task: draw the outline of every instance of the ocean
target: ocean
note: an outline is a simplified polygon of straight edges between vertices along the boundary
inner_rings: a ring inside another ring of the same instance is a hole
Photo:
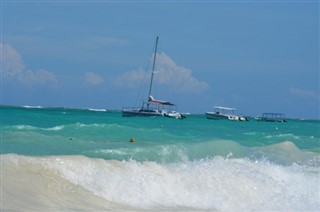
[[[252,119],[246,122],[207,120],[204,115],[191,115],[182,120],[159,117],[122,117],[121,112],[98,109],[81,109],[1,106],[1,211],[271,211],[320,211],[320,121],[290,119],[285,123],[259,122]]]

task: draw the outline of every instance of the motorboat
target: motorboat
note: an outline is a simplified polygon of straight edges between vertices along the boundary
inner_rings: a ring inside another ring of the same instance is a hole
[[[240,121],[247,121],[249,120],[245,117],[240,115],[236,115],[235,112],[236,109],[234,108],[223,107],[219,106],[215,106],[213,112],[205,112],[207,119],[220,120]]]

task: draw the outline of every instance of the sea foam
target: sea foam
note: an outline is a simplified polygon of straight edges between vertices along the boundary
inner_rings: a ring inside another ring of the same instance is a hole
[[[254,161],[242,158],[236,159],[221,157],[167,164],[160,164],[155,162],[119,161],[113,160],[93,159],[82,156],[36,157],[28,157],[10,154],[1,156],[3,163],[4,176],[9,177],[3,181],[7,187],[4,194],[32,182],[36,184],[34,170],[38,174],[48,176],[52,173],[61,181],[70,183],[70,187],[78,186],[81,190],[75,190],[73,195],[83,195],[79,192],[90,193],[90,196],[106,201],[106,208],[110,204],[120,210],[126,208],[162,210],[220,210],[224,211],[247,210],[304,210],[315,211],[320,208],[320,188],[319,167],[301,166],[296,164],[288,166],[278,165],[265,161]],[[17,170],[20,170],[23,181],[18,181],[21,185],[11,185],[4,182],[15,176]],[[38,194],[50,192],[50,187],[38,185],[37,190]],[[44,185],[51,185],[55,179],[48,178]],[[67,207],[66,203],[59,203],[61,208]],[[47,201],[40,198],[36,201]],[[33,204],[32,201],[25,204]]]
[[[53,131],[57,131],[62,130],[65,126],[63,125],[57,126],[46,128],[37,127],[28,125],[17,125],[12,127],[19,130],[42,130]]]

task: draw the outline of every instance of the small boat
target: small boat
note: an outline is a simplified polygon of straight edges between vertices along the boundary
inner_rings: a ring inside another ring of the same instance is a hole
[[[245,117],[240,115],[236,115],[235,112],[236,109],[234,108],[223,107],[219,106],[215,106],[213,112],[206,112],[206,115],[207,119],[222,120],[240,121],[247,121],[249,120]]]
[[[261,117],[258,117],[254,118],[258,121],[271,122],[287,122],[287,121],[284,114],[282,113],[263,113]]]
[[[186,118],[185,116],[180,113],[176,111],[176,105],[168,101],[159,100],[153,99],[155,98],[151,95],[152,91],[153,80],[155,71],[156,56],[157,56],[158,37],[156,37],[156,43],[153,61],[153,65],[152,70],[150,83],[149,88],[148,101],[142,103],[142,106],[138,108],[129,108],[127,107],[123,108],[122,112],[122,116],[128,117],[135,116],[161,116],[180,119]]]
[[[171,118],[183,119],[187,117],[186,116],[174,110],[172,110],[166,113],[164,113],[164,116]]]

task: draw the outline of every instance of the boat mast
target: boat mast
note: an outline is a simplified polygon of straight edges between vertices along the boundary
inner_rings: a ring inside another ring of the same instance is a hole
[[[157,51],[158,41],[159,37],[157,35],[156,39],[156,43],[154,55],[153,62],[153,64],[151,78],[149,89],[148,100],[148,102],[151,94],[152,88],[152,86],[154,73],[155,67],[156,55]]]

